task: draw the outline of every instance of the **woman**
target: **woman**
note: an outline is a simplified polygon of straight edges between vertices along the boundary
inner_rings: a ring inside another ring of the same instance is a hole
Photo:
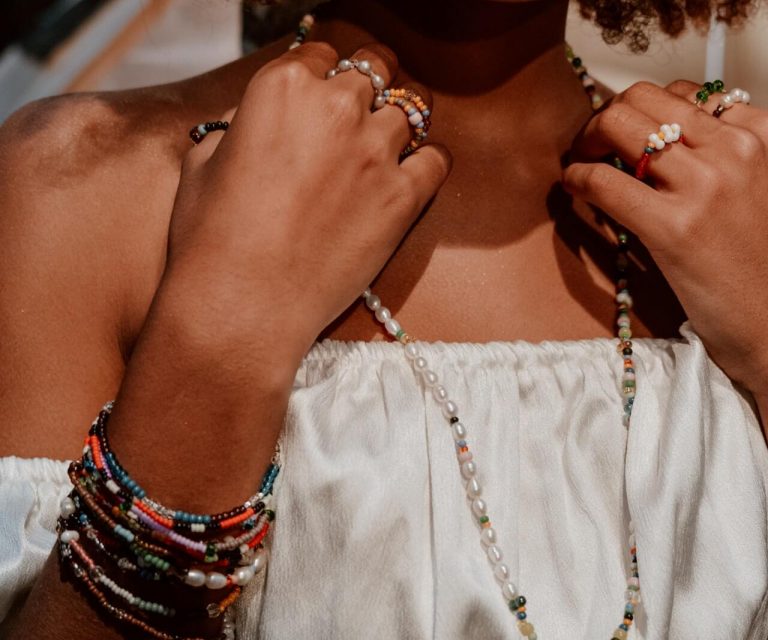
[[[106,400],[118,396],[109,424],[111,450],[156,501],[205,514],[242,501],[258,485],[282,427],[282,466],[269,570],[250,583],[238,603],[237,630],[243,638],[509,638],[514,637],[765,638],[768,631],[768,458],[759,419],[768,412],[768,349],[760,334],[768,302],[763,241],[768,231],[768,112],[740,103],[713,118],[719,95],[695,106],[699,83],[680,81],[667,88],[638,83],[592,118],[590,100],[564,53],[565,1],[446,1],[414,5],[397,0],[340,0],[321,13],[306,43],[285,53],[292,36],[210,74],[176,84],[114,94],[67,96],[29,106],[3,125],[2,145],[3,289],[2,503],[9,532],[3,548],[3,613],[35,583],[19,613],[5,622],[9,638],[149,637],[77,592],[78,577],[53,553],[39,572],[68,482],[65,461],[80,458],[85,426]],[[399,107],[371,111],[372,77],[336,66],[342,57],[368,61],[386,86],[408,86],[436,107],[430,141],[400,163],[398,157],[413,135]],[[617,231],[585,203],[593,203],[638,236],[629,255],[637,313],[625,376],[615,340],[612,270]],[[463,477],[457,471],[453,430],[462,465],[470,460],[453,417],[458,411],[397,345],[377,343],[383,331],[369,311],[388,304],[422,355],[461,409],[478,465]],[[155,589],[110,567],[106,572],[144,598],[172,606],[204,606],[211,595],[170,581]],[[649,156],[648,185],[602,161],[615,153],[632,166],[663,123],[681,125],[684,138]],[[681,12],[670,3],[651,9],[639,3],[626,15],[598,5],[600,18],[620,27],[655,9],[669,31],[680,26]],[[157,627],[186,637],[216,634],[221,620],[174,619]],[[182,131],[216,118],[233,119],[228,132],[208,132],[192,150]],[[638,392],[630,430],[621,425],[622,404],[631,412],[635,369]],[[631,520],[637,540],[637,564],[626,554]],[[373,280],[374,295],[355,301]]]

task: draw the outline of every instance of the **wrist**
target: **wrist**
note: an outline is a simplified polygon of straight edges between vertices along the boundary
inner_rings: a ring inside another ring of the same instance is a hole
[[[199,360],[203,365],[227,368],[257,377],[259,383],[274,389],[292,385],[295,374],[315,338],[311,330],[301,321],[286,299],[282,301],[242,282],[231,273],[218,275],[216,268],[204,272],[176,268],[167,271],[157,292],[142,335],[162,334],[173,341],[177,350],[191,361]]]

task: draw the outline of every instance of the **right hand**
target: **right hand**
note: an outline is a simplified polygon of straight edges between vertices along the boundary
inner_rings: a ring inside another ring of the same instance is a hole
[[[326,81],[325,72],[334,67],[340,57],[328,43],[307,43],[264,66],[251,80],[226,134],[212,133],[187,154],[170,227],[167,277],[187,282],[187,293],[204,298],[207,306],[229,327],[246,328],[267,340],[289,341],[293,355],[301,358],[317,336],[359,296],[385,264],[412,223],[447,178],[451,162],[448,151],[437,145],[426,145],[399,164],[398,155],[412,135],[402,110],[388,106],[371,114],[373,92],[369,79],[353,70]],[[397,72],[396,56],[384,46],[372,43],[351,57],[368,60],[389,86]]]

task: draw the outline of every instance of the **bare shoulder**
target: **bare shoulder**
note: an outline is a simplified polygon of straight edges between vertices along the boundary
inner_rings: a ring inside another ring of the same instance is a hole
[[[126,347],[141,325],[163,267],[166,231],[178,179],[178,152],[154,131],[151,96],[111,94],[62,96],[33,103],[16,112],[0,129],[0,324],[4,337],[0,344],[0,372],[5,392],[0,397],[0,455],[67,457],[77,452],[79,441],[59,437],[73,429],[80,431],[103,402],[114,397],[122,377]]]
[[[83,430],[104,402],[113,398],[118,391],[132,345],[140,331],[165,267],[168,228],[184,155],[192,147],[187,131],[198,122],[219,118],[237,104],[250,78],[263,64],[281,54],[288,45],[285,40],[209,73],[174,84],[118,92],[67,95],[38,101],[18,110],[0,129],[0,332],[0,380],[0,455],[67,457],[78,454]]]

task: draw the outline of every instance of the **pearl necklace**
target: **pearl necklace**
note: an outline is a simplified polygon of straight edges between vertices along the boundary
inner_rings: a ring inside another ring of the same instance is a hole
[[[458,417],[458,408],[409,335],[376,295],[369,288],[361,295],[366,305],[388,333],[403,345],[404,354],[426,389],[432,393],[449,424],[455,447],[460,475],[465,486],[468,507],[478,526],[481,541],[503,596],[516,619],[519,633],[529,640],[538,640],[534,625],[528,620],[526,608],[527,601],[512,581],[509,566],[503,562],[504,555],[498,543],[496,531],[491,524],[488,506],[482,496],[482,488],[478,479],[478,467],[467,441],[468,430]],[[628,243],[628,234],[622,229],[618,234],[617,245],[618,250],[617,265],[618,274],[616,298],[618,350],[623,355],[624,371],[621,380],[621,389],[624,400],[623,425],[629,427],[636,389],[636,377],[633,360],[631,323],[628,312],[632,305],[626,276]],[[622,621],[613,632],[611,640],[626,640],[641,598],[636,545],[633,523],[629,521],[629,543],[630,571],[624,596],[625,602]],[[599,109],[603,101],[580,59],[575,56],[568,45],[566,51],[567,58],[580,78],[594,110]],[[624,169],[620,160],[616,159],[617,168]]]
[[[460,474],[465,485],[468,506],[477,524],[482,544],[502,593],[516,619],[519,633],[529,640],[539,640],[533,624],[528,620],[526,608],[527,601],[511,580],[511,570],[503,561],[504,555],[498,543],[496,531],[491,525],[488,506],[481,496],[482,488],[478,479],[478,467],[467,441],[468,429],[458,418],[458,408],[409,335],[369,288],[361,295],[366,305],[389,334],[403,345],[404,355],[427,390],[431,391],[450,427],[455,446]],[[626,277],[627,266],[628,234],[621,228],[617,238],[617,302],[618,350],[623,357],[624,371],[621,380],[621,389],[624,399],[623,425],[628,429],[635,396],[636,383],[631,336],[631,323],[628,312],[632,305]],[[622,623],[614,630],[611,640],[626,640],[641,598],[634,528],[630,520],[629,535],[630,575],[628,579]],[[596,84],[570,46],[566,45],[566,56],[580,80],[594,110],[602,107],[603,99],[597,91]],[[289,49],[296,48],[305,42],[315,22],[313,14],[306,14],[297,28],[296,36]],[[617,168],[625,169],[618,157],[615,161]]]

